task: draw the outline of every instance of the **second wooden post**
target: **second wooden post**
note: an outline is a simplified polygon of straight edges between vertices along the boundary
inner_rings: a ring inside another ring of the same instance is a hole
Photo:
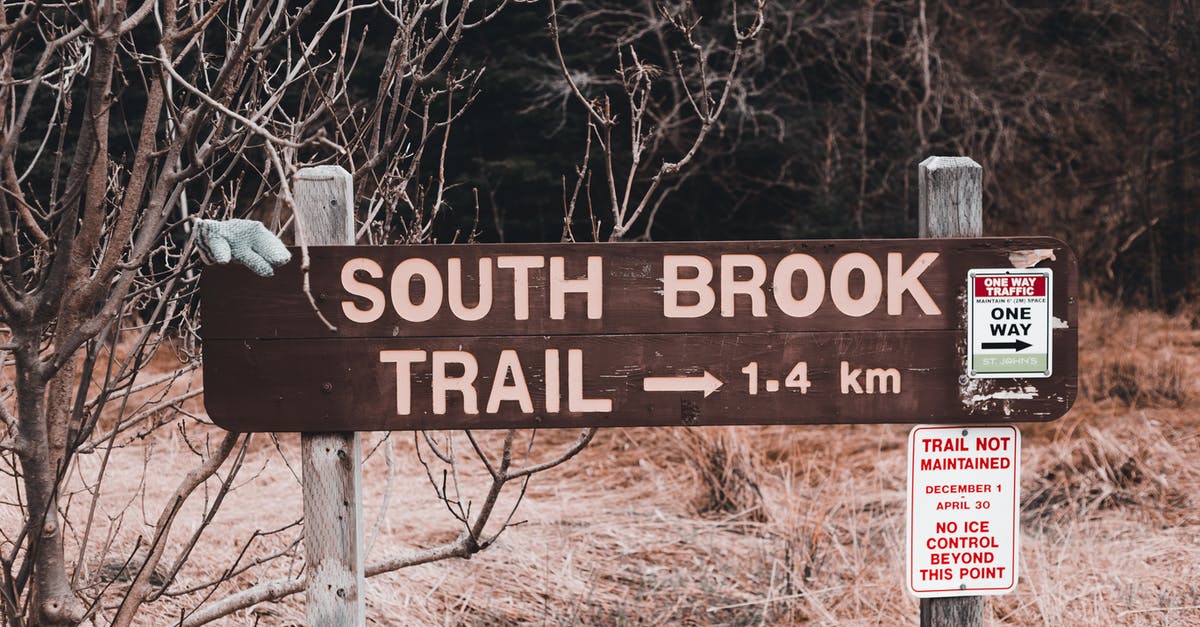
[[[960,237],[982,237],[982,167],[970,157],[928,157],[919,166],[919,233],[921,238]],[[983,596],[964,596],[962,597],[924,598],[920,600],[920,627],[980,627],[983,621]]]

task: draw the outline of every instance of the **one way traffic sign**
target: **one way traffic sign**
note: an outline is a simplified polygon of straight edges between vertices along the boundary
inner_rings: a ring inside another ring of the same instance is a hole
[[[968,272],[969,305],[968,314],[969,375],[978,378],[1044,378],[1052,375],[1051,308],[1052,271],[1048,269],[973,269]]]

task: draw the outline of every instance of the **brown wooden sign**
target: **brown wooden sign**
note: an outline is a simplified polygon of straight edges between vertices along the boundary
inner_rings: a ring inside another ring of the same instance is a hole
[[[297,431],[659,425],[858,423],[871,422],[991,422],[1055,419],[1071,407],[1077,388],[1077,269],[1074,254],[1058,239],[1034,238],[508,245],[340,246],[310,248],[310,285],[319,310],[338,330],[328,330],[303,292],[298,258],[267,279],[236,267],[208,267],[202,279],[205,397],[210,417],[226,429],[246,431]],[[1032,267],[1050,270],[1050,375],[1045,378],[967,377],[967,273],[982,269],[1000,270]]]

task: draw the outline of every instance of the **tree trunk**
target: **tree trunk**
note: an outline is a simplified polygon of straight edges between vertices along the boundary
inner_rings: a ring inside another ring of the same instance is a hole
[[[58,464],[62,461],[61,448],[57,455],[52,449],[46,401],[47,383],[41,375],[38,353],[38,333],[13,333],[22,339],[15,353],[17,359],[19,430],[18,452],[22,467],[28,512],[27,560],[32,560],[32,572],[29,581],[35,625],[67,625],[79,622],[83,615],[83,606],[71,589],[66,569],[62,530],[57,507]]]

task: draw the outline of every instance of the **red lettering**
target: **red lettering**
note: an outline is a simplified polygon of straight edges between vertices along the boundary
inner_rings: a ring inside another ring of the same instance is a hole
[[[1042,297],[1046,295],[1047,282],[1045,276],[975,276],[975,297]]]

